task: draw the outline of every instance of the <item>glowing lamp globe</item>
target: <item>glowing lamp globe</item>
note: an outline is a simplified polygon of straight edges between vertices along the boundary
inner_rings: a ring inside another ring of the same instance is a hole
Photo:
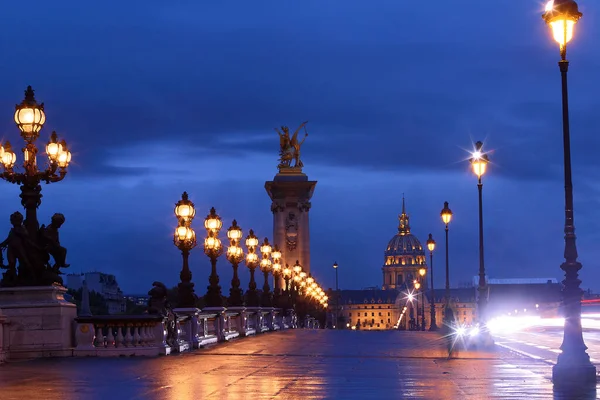
[[[478,178],[484,175],[487,169],[487,165],[489,161],[488,155],[482,151],[483,144],[480,140],[475,144],[476,150],[472,153],[472,157],[470,161],[472,166],[473,171]]]
[[[2,163],[6,169],[9,169],[13,167],[16,162],[16,155],[12,150],[12,149],[11,145],[9,141],[6,141],[3,147],[2,156]]]
[[[194,217],[196,212],[193,202],[190,201],[187,192],[183,192],[181,200],[177,202],[175,207],[174,212],[177,218],[187,222],[187,221],[191,221]]]
[[[246,244],[247,248],[252,249],[256,248],[258,246],[259,242],[258,238],[255,235],[252,229],[250,229],[249,234],[246,239]]]
[[[298,260],[296,260],[296,262],[294,266],[293,265],[293,270],[295,274],[299,274],[302,270],[302,267],[300,265]]]
[[[261,244],[260,250],[261,254],[266,255],[268,258],[272,251],[272,248],[269,243],[267,238],[265,238],[262,245]]]
[[[275,245],[271,254],[271,256],[273,259],[274,260],[280,260],[282,256],[281,252],[279,250],[277,245]]]
[[[444,223],[444,224],[448,225],[450,222],[452,218],[452,212],[449,208],[448,206],[448,202],[444,202],[444,207],[441,212],[440,214]]]
[[[248,253],[246,256],[246,263],[249,265],[255,265],[258,261],[258,255],[255,253]]]
[[[59,156],[63,151],[62,144],[58,142],[58,138],[56,133],[57,132],[53,131],[50,139],[46,147],[46,153],[48,157],[51,162],[57,162]]]
[[[68,166],[71,161],[71,153],[68,149],[65,141],[63,140],[60,142],[61,150],[58,154],[57,161],[58,165],[60,168],[64,168],[68,167]]]
[[[271,269],[271,265],[272,265],[271,261],[267,258],[263,258],[260,262],[260,266],[263,271],[267,271]]]
[[[205,249],[218,251],[221,247],[221,240],[211,235],[206,238],[204,243]]]
[[[44,111],[44,104],[38,104],[35,99],[33,89],[29,85],[25,91],[25,98],[21,103],[15,106],[14,120],[20,131],[22,136],[27,142],[31,142],[37,138],[45,122],[46,118]]]
[[[582,16],[582,12],[579,12],[577,3],[572,0],[551,0],[546,3],[545,11],[542,17],[552,30],[552,34],[554,39],[562,48],[572,39],[575,25]]]
[[[218,216],[214,207],[212,207],[209,214],[205,219],[205,228],[207,231],[214,232],[219,232],[222,227],[222,221],[219,215]]]
[[[231,227],[227,230],[227,235],[230,240],[236,241],[240,240],[242,236],[242,232],[241,228],[237,225],[237,221],[233,220]]]
[[[180,226],[176,228],[175,235],[178,240],[182,242],[185,241],[190,241],[194,239],[195,239],[195,233],[193,229],[185,226]]]
[[[432,234],[429,234],[429,236],[427,242],[427,246],[430,252],[434,251],[436,244],[435,240],[432,238]]]
[[[278,274],[281,270],[281,264],[277,262],[276,262],[272,264],[272,269],[274,274]]]

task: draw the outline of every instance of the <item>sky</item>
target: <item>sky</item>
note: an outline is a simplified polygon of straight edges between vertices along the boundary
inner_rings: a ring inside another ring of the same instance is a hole
[[[486,271],[491,278],[562,278],[564,198],[559,51],[541,17],[545,5],[540,0],[494,1],[469,0],[412,2],[398,0],[210,1],[109,0],[98,2],[29,0],[4,4],[0,25],[0,136],[14,144],[22,143],[11,116],[27,85],[32,85],[48,116],[39,143],[43,146],[53,129],[70,144],[74,160],[64,181],[44,186],[39,223],[47,223],[54,211],[66,214],[60,242],[68,249],[69,272],[101,271],[114,274],[125,293],[145,293],[156,279],[172,286],[178,283],[182,260],[171,239],[176,223],[172,208],[185,189],[198,209],[193,228],[203,237],[203,218],[214,205],[227,228],[235,217],[245,233],[252,227],[259,237],[272,237],[272,216],[264,182],[277,174],[278,138],[273,128],[288,124],[292,129],[307,119],[309,136],[302,149],[305,174],[317,182],[311,209],[311,266],[313,275],[327,288],[335,286],[334,260],[339,264],[339,288],[348,289],[380,285],[385,244],[396,234],[403,193],[413,232],[424,244],[430,232],[438,242],[438,253],[434,253],[435,285],[443,286],[444,227],[438,214],[447,200],[455,216],[450,226],[450,265],[452,286],[471,279],[478,273],[478,224],[476,180],[467,161],[473,141],[484,140],[492,163],[484,179],[484,222]],[[600,56],[593,38],[600,38],[600,8],[595,2],[580,0],[581,19],[568,49],[570,107],[576,232],[583,288],[600,291],[600,233],[598,226],[600,122]],[[191,254],[190,263],[197,294],[204,294],[211,268],[200,245]],[[5,182],[0,197],[4,218],[0,225],[8,234],[10,213],[21,209],[18,187]],[[226,295],[232,269],[223,257],[217,266]],[[247,287],[248,271],[242,267],[242,285]]]

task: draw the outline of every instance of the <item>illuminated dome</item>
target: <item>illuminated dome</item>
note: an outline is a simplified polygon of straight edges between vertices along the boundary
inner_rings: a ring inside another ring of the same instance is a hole
[[[385,257],[385,265],[420,265],[425,264],[425,252],[420,242],[417,237],[410,233],[409,217],[406,212],[404,200],[403,198],[402,214],[399,215],[399,223],[398,232],[389,242],[384,253]]]

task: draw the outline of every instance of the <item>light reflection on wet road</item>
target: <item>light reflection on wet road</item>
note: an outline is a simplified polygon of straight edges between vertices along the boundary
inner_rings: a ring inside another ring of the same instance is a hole
[[[550,365],[513,354],[504,354],[501,359],[481,360],[474,359],[454,360],[415,357],[414,349],[421,347],[421,353],[425,356],[432,337],[428,332],[406,332],[319,331],[297,330],[260,335],[181,355],[149,359],[145,358],[104,359],[100,358],[43,360],[0,365],[0,400],[23,399],[65,400],[84,399],[156,399],[179,400],[218,399],[393,399],[410,398],[433,399],[546,399],[553,398]]]

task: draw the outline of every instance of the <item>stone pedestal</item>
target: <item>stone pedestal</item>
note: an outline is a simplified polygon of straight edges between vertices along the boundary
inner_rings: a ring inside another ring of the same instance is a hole
[[[282,168],[272,181],[265,182],[265,188],[272,201],[271,210],[273,214],[273,245],[277,245],[282,254],[282,268],[287,263],[292,267],[297,259],[306,273],[310,273],[310,248],[309,225],[309,212],[311,205],[310,200],[317,182],[309,180],[300,168]],[[284,285],[282,279],[280,289]]]
[[[50,286],[21,287],[11,288],[0,288],[0,308],[9,321],[8,329],[5,329],[5,335],[3,339],[11,360],[72,355],[74,344],[74,322],[77,313],[75,304],[67,302],[63,296],[67,289],[61,286]]]

